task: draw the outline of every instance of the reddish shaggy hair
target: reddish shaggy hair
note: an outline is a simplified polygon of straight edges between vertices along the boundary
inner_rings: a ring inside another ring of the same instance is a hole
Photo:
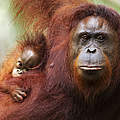
[[[69,0],[65,5],[64,3],[55,9],[53,10],[51,6],[55,7],[54,6],[52,1],[48,1],[48,5],[50,6],[49,10],[55,14],[45,14],[50,21],[44,22],[48,25],[40,25],[45,21],[43,20],[39,25],[40,29],[48,29],[47,36],[47,43],[50,47],[49,56],[45,71],[46,75],[38,70],[34,70],[29,72],[22,76],[17,80],[16,78],[12,78],[8,81],[14,81],[16,82],[23,81],[22,86],[26,87],[31,88],[31,92],[29,97],[21,104],[11,102],[11,99],[6,95],[2,94],[1,101],[0,110],[1,108],[0,117],[1,120],[81,120],[89,119],[106,120],[112,120],[116,118],[116,110],[119,110],[119,106],[114,105],[119,103],[120,98],[118,97],[119,93],[119,83],[114,90],[109,87],[105,89],[105,90],[94,98],[94,100],[90,97],[88,101],[85,101],[84,97],[78,89],[75,83],[69,63],[69,51],[70,35],[71,31],[75,28],[79,21],[85,17],[94,15],[96,16],[100,16],[107,20],[110,25],[117,33],[120,38],[120,17],[118,13],[113,10],[100,5],[84,4],[80,5],[76,4],[72,4]],[[25,16],[30,17],[30,11],[32,11],[32,19],[34,14],[34,13],[39,12],[38,10],[43,5],[44,9],[47,5],[41,4],[36,4],[33,2],[39,2],[39,0],[30,1],[23,0],[19,1],[14,0],[14,3],[20,3],[16,5],[18,6],[22,4],[20,11],[26,12]],[[117,75],[119,72],[120,67],[119,66],[114,69],[114,73],[117,69],[117,74],[113,73],[111,85],[117,80],[118,82],[119,78]],[[37,20],[41,20],[39,17],[38,15]],[[33,9],[36,6],[38,9]],[[47,2],[40,1],[47,4]],[[43,9],[44,13],[47,11]],[[28,7],[30,8],[25,8],[26,5]],[[55,2],[59,3],[57,0]],[[34,5],[30,7],[29,5]],[[29,23],[29,18],[28,21]],[[120,61],[118,64],[119,65]]]
[[[118,35],[120,41],[120,15],[116,12],[110,8],[108,8],[102,5],[84,4],[81,5],[77,6],[78,5],[74,6],[69,5],[64,7],[57,11],[57,12],[53,17],[51,21],[51,23],[48,30],[48,37],[47,35],[48,42],[52,47],[50,52],[50,56],[49,58],[47,67],[48,71],[47,75],[48,75],[49,82],[52,81],[54,81],[51,83],[55,83],[55,82],[63,84],[64,82],[64,85],[60,85],[64,87],[66,82],[67,82],[66,87],[68,87],[70,82],[73,87],[73,81],[75,81],[71,77],[69,73],[70,69],[68,66],[69,60],[69,46],[71,38],[70,34],[72,30],[73,29],[74,29],[81,19],[83,19],[88,16],[98,16],[102,17],[107,20],[112,29],[114,29]],[[112,79],[115,79],[111,81],[111,85],[116,85],[116,80],[118,83],[119,76],[118,78],[119,71],[118,69],[120,68],[119,66],[120,62],[119,61],[118,65],[112,72]],[[54,65],[55,63],[54,68],[51,68],[50,65],[52,62]],[[51,85],[56,85],[54,84],[53,84]]]
[[[28,32],[29,30],[33,32],[40,31],[45,31],[48,27],[53,16],[57,11],[58,9],[62,8],[62,7],[67,5],[70,4],[71,6],[83,3],[85,3],[88,1],[86,0],[11,0],[11,5],[16,16],[15,18],[17,22],[19,21]]]

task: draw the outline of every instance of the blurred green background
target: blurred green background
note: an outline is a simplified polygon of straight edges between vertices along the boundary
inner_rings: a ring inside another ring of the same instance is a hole
[[[10,0],[0,0],[0,63],[1,65],[1,61],[5,58],[3,57],[9,52],[7,51],[11,51],[11,47],[12,49],[13,47],[16,43],[16,38],[17,40],[20,34],[19,33],[20,26],[20,24],[18,29],[17,25],[15,25],[12,18],[13,18],[11,13],[10,10]],[[96,4],[103,4],[113,8],[120,13],[120,0],[88,0],[94,2]]]
[[[11,15],[9,11],[10,11],[10,7],[9,0],[0,0],[0,64],[6,54],[8,50],[9,50],[15,45],[16,35],[17,37],[16,32],[13,22]]]

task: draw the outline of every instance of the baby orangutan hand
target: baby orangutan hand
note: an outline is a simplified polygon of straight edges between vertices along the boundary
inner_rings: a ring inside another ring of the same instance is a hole
[[[10,94],[15,102],[20,102],[20,103],[24,101],[24,100],[27,96],[28,95],[28,91],[22,88],[17,88],[13,90],[10,92]]]

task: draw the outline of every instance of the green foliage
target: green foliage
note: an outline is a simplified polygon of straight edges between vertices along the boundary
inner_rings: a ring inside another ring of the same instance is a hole
[[[118,0],[89,0],[96,4],[101,4],[105,5],[114,9],[120,13],[120,1]]]

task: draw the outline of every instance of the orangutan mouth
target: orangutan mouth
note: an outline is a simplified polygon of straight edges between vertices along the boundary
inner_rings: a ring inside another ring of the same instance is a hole
[[[103,66],[81,66],[79,67],[81,70],[90,71],[98,71],[103,69]]]

